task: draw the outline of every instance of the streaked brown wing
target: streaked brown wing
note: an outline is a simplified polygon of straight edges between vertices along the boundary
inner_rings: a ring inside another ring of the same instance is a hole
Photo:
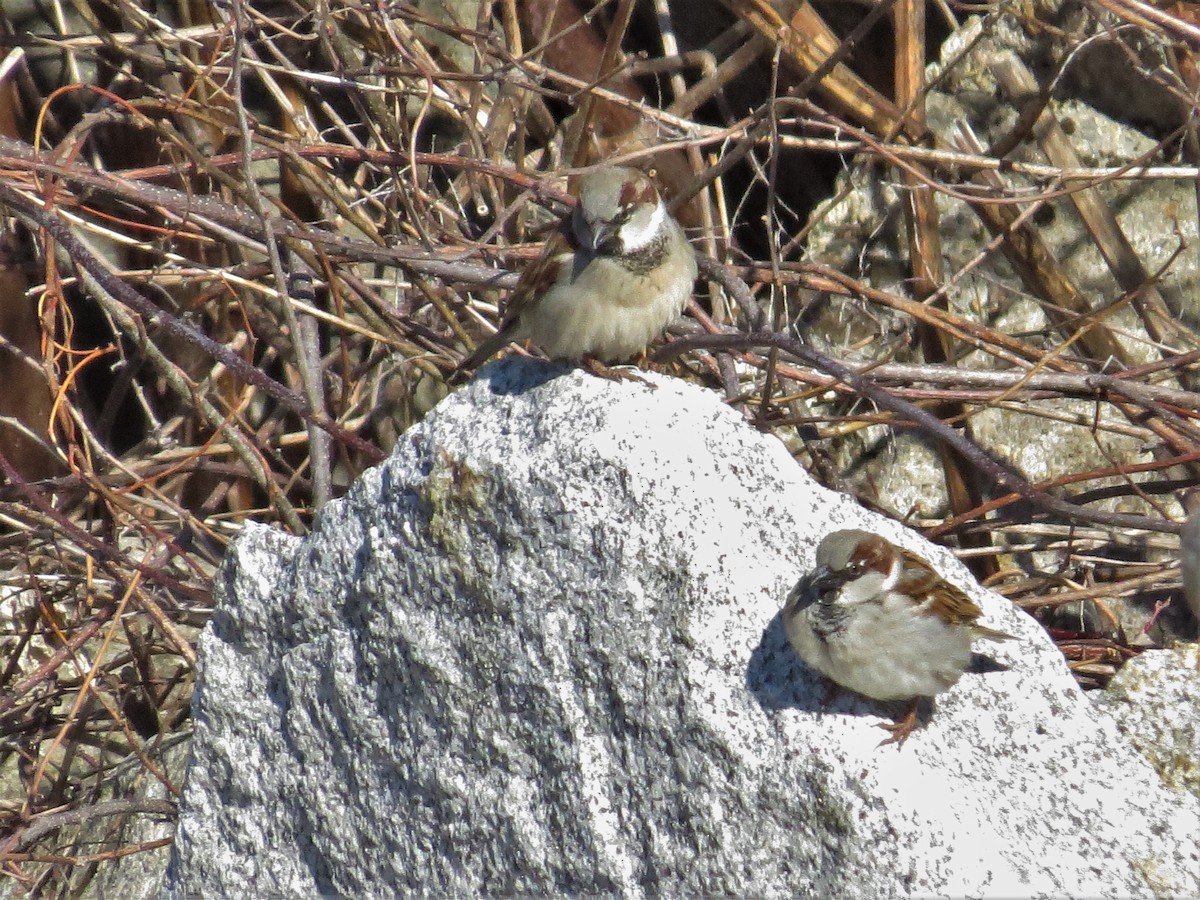
[[[516,332],[515,325],[530,305],[546,293],[558,277],[557,259],[574,251],[571,223],[571,215],[567,215],[547,239],[537,259],[523,270],[506,304],[498,330],[478,344],[473,352],[458,364],[451,376],[451,380],[461,379],[464,373],[476,368],[511,341]]]
[[[934,598],[929,612],[937,612],[954,624],[973,625],[983,611],[959,589],[941,578],[926,561],[907,550],[901,550],[904,568],[897,588],[914,596],[930,595]]]
[[[971,627],[977,635],[997,640],[1013,639],[1011,635],[977,624],[983,611],[959,589],[939,576],[926,561],[907,550],[901,550],[904,568],[896,588],[914,596],[929,595],[933,598],[927,614],[941,616],[951,623]]]
[[[558,278],[559,265],[556,261],[560,255],[573,253],[575,248],[570,229],[569,215],[546,241],[537,259],[523,270],[505,308],[500,330],[516,321],[533,300],[544,295]]]

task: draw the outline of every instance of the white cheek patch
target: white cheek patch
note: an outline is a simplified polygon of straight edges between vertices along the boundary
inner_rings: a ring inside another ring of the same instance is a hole
[[[888,573],[885,577],[881,589],[883,591],[890,591],[899,583],[904,570],[903,558],[898,553],[893,556],[892,564]]]
[[[660,200],[655,206],[645,226],[641,228],[631,221],[620,228],[623,251],[629,253],[637,251],[653,242],[663,228],[667,214],[664,204]]]
[[[842,588],[837,601],[844,606],[855,606],[865,603],[874,603],[880,595],[891,588],[885,587],[886,581],[878,572],[870,571],[849,582]]]

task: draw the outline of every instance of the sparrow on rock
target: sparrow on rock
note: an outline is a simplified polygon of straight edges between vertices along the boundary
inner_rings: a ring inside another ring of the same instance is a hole
[[[579,182],[578,203],[572,215],[548,242],[541,256],[519,279],[497,333],[482,342],[456,369],[456,374],[477,367],[509,342],[531,339],[550,357],[574,360],[590,358],[603,362],[623,361],[642,351],[659,332],[681,314],[698,273],[696,259],[682,228],[667,210],[654,184],[645,173],[632,168],[609,166],[584,175]]]
[[[879,745],[902,743],[916,727],[919,698],[932,697],[955,684],[971,662],[973,639],[1006,640],[1012,636],[977,624],[982,611],[963,592],[940,577],[926,561],[874,534],[859,530],[839,530],[824,537],[817,550],[815,567],[789,593],[781,615],[789,641],[803,661],[841,686],[880,701],[910,700],[907,714],[894,724],[879,725],[892,734]]]

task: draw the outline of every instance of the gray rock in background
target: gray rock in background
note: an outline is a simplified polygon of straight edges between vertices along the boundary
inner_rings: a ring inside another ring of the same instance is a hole
[[[175,829],[174,817],[168,812],[173,796],[163,783],[152,775],[140,761],[134,759],[117,766],[108,784],[103,787],[98,805],[103,809],[106,799],[116,803],[127,801],[142,815],[104,815],[86,823],[74,837],[72,846],[82,848],[79,852],[95,852],[96,847],[121,847],[162,841],[171,838]],[[155,900],[162,895],[161,886],[171,851],[169,844],[151,850],[130,854],[98,867],[83,896],[127,900]],[[177,735],[160,742],[156,740],[142,749],[145,754],[173,784],[181,784],[189,750],[188,735]],[[148,814],[147,806],[156,802],[163,807],[161,815]]]
[[[1121,732],[1144,754],[1169,786],[1200,796],[1200,718],[1197,714],[1197,700],[1200,696],[1200,644],[1186,644],[1167,650],[1149,650],[1125,664],[1103,693],[1097,695],[1104,710],[1114,717]]]
[[[1120,167],[1137,160],[1170,163],[1158,150],[1158,138],[1096,109],[1121,110],[1140,124],[1150,118],[1169,131],[1184,120],[1177,99],[1161,86],[1151,92],[1118,35],[1132,35],[1150,72],[1167,48],[1141,46],[1147,37],[1104,18],[1094,5],[1071,1],[1039,7],[1043,15],[1077,37],[1103,33],[1113,39],[1091,41],[1083,50],[1050,29],[1027,30],[1029,20],[1017,6],[997,6],[991,16],[970,18],[941,45],[939,62],[929,67],[928,118],[933,131],[945,137],[968,125],[983,146],[998,144],[1019,129],[1020,103],[997,84],[997,62],[1012,53],[1045,80],[1062,69],[1063,76],[1050,106],[1084,167]],[[1153,461],[1148,440],[1125,432],[1126,418],[1105,404],[1053,397],[977,407],[970,419],[972,437],[987,451],[1009,462],[1034,484],[1070,474]],[[878,288],[908,296],[911,274],[902,210],[909,200],[894,170],[870,158],[852,164],[841,179],[844,187],[810,216],[806,261],[831,266]],[[935,194],[948,307],[953,313],[1038,347],[1060,346],[1065,340],[1001,252],[985,253],[993,236],[966,203],[944,192]],[[1128,179],[1099,184],[1096,189],[1175,314],[1193,328],[1200,322],[1200,238],[1194,182],[1183,175],[1174,179]],[[834,449],[839,468],[862,496],[870,497],[897,516],[939,517],[950,513],[940,458],[919,433],[895,435],[883,425],[866,428]],[[1068,196],[1043,205],[1034,219],[1038,233],[1081,294],[1092,302],[1136,366],[1163,358],[1130,305],[1116,302],[1124,295]],[[901,340],[914,330],[909,316],[856,299],[824,298],[805,312],[811,336],[842,358],[853,345],[861,362],[919,357]],[[1120,496],[1101,500],[1096,508],[1151,515],[1158,513],[1139,496]],[[1047,181],[1008,171],[1001,178],[1013,194],[1035,197]],[[1026,138],[1006,159],[1046,167],[1048,161],[1036,141]],[[1008,368],[991,355],[965,348],[959,366],[976,369]],[[1122,620],[1127,629],[1136,630],[1147,618],[1143,610]],[[1047,553],[1039,558],[1044,569],[1053,569],[1060,559]],[[1171,515],[1180,511],[1173,497],[1159,498]],[[1094,479],[1090,487],[1117,485],[1120,479]],[[1166,112],[1175,103],[1175,122],[1167,128]]]
[[[267,889],[285,895],[590,893],[834,897],[898,895],[1144,895],[1200,892],[1200,808],[1192,796],[1174,794],[1079,691],[1049,640],[1032,621],[977,585],[947,553],[812,482],[775,439],[751,429],[712,393],[653,375],[657,390],[509,359],[442,403],[301,540],[249,525],[233,547],[218,580],[219,607],[202,639],[193,753],[167,885],[170,895],[247,896]],[[967,676],[940,700],[930,723],[901,748],[876,749],[888,708],[844,693],[822,712],[826,684],[794,657],[777,618],[780,603],[825,532],[845,525],[869,528],[925,554],[984,607],[987,623],[1019,636],[993,653],[1009,670]]]

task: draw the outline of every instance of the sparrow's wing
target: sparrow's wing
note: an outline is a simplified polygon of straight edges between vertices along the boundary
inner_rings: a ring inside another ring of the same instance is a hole
[[[472,353],[457,366],[451,376],[452,381],[467,371],[476,368],[514,339],[522,314],[541,298],[557,280],[561,264],[557,257],[574,253],[574,243],[570,228],[571,217],[567,216],[549,237],[537,259],[523,270],[508,300],[498,331],[481,342]]]
[[[516,323],[524,312],[547,292],[557,279],[561,268],[560,256],[573,254],[576,248],[570,229],[570,216],[567,216],[549,237],[537,259],[523,270],[507,302],[499,331],[507,330]]]
[[[926,561],[906,550],[902,550],[903,570],[895,589],[916,596],[930,596],[932,601],[928,610],[929,614],[937,614],[954,624],[970,626],[978,635],[998,640],[1011,639],[1010,635],[976,624],[983,611],[959,589],[938,575]]]

